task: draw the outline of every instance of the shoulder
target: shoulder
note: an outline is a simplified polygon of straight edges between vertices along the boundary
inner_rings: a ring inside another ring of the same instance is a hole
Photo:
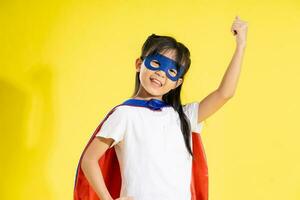
[[[125,116],[127,115],[129,110],[128,107],[128,106],[120,104],[118,105],[117,105],[111,108],[109,112],[108,111],[107,115],[113,115],[111,114],[116,115],[120,115]]]
[[[115,106],[109,110],[106,116],[107,117],[112,116],[110,115],[121,117],[128,118],[135,109],[135,107],[127,105],[121,104]]]
[[[182,105],[183,111],[187,113],[188,112],[190,112],[197,111],[199,106],[199,102],[195,101],[191,102],[190,102]]]
[[[195,132],[200,133],[203,127],[203,122],[198,123],[198,112],[200,104],[198,101],[195,101],[182,105],[183,111],[185,113],[189,120],[191,124],[191,128],[193,132]]]

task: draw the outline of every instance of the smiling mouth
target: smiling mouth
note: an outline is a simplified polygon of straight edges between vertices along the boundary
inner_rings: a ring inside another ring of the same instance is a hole
[[[150,78],[150,81],[157,86],[160,87],[162,86],[162,83],[161,82],[154,78]]]

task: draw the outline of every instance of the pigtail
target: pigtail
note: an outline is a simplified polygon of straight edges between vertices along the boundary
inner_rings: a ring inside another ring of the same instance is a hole
[[[174,89],[173,89],[168,93],[163,96],[163,100],[174,108],[179,115],[180,121],[180,125],[183,136],[185,143],[185,145],[188,151],[193,158],[193,154],[191,146],[191,125],[189,120],[185,113],[184,113],[180,98],[180,93],[182,85],[181,85]]]

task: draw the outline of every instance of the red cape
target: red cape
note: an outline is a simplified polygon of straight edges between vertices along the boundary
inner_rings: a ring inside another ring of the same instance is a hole
[[[200,134],[196,132],[192,132],[192,141],[193,143],[192,148],[194,156],[192,163],[191,191],[191,200],[208,200],[208,173],[207,162],[205,153]],[[99,158],[98,163],[100,168],[106,185],[109,192],[113,199],[116,199],[120,197],[121,187],[121,175],[120,168],[116,153],[114,147],[107,149],[104,155]],[[114,111],[117,106],[112,109],[97,127],[81,155],[77,168],[75,180],[74,191],[73,196],[74,200],[101,200],[97,195],[89,183],[84,174],[81,168],[81,163],[82,157],[85,151],[96,135],[100,129],[103,123],[108,117]]]

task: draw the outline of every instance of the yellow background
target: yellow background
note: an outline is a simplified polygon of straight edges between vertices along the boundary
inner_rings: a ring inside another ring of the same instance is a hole
[[[0,1],[0,78],[1,142],[0,199],[57,200],[72,199],[75,173],[80,155],[92,133],[108,111],[131,95],[134,87],[135,70],[134,66],[135,60],[140,54],[141,47],[147,36],[153,33],[172,36],[187,46],[191,52],[192,65],[183,86],[182,95],[183,103],[201,100],[212,91],[217,88],[234,52],[235,46],[235,38],[230,31],[231,25],[236,15],[248,22],[248,39],[238,86],[234,97],[217,112],[205,121],[202,135],[209,165],[209,192],[210,200],[300,200],[300,150],[299,105],[300,63],[299,59],[300,13],[300,2],[295,0],[261,1],[170,1],[94,1],[90,0],[82,1],[55,0],[50,1]]]

